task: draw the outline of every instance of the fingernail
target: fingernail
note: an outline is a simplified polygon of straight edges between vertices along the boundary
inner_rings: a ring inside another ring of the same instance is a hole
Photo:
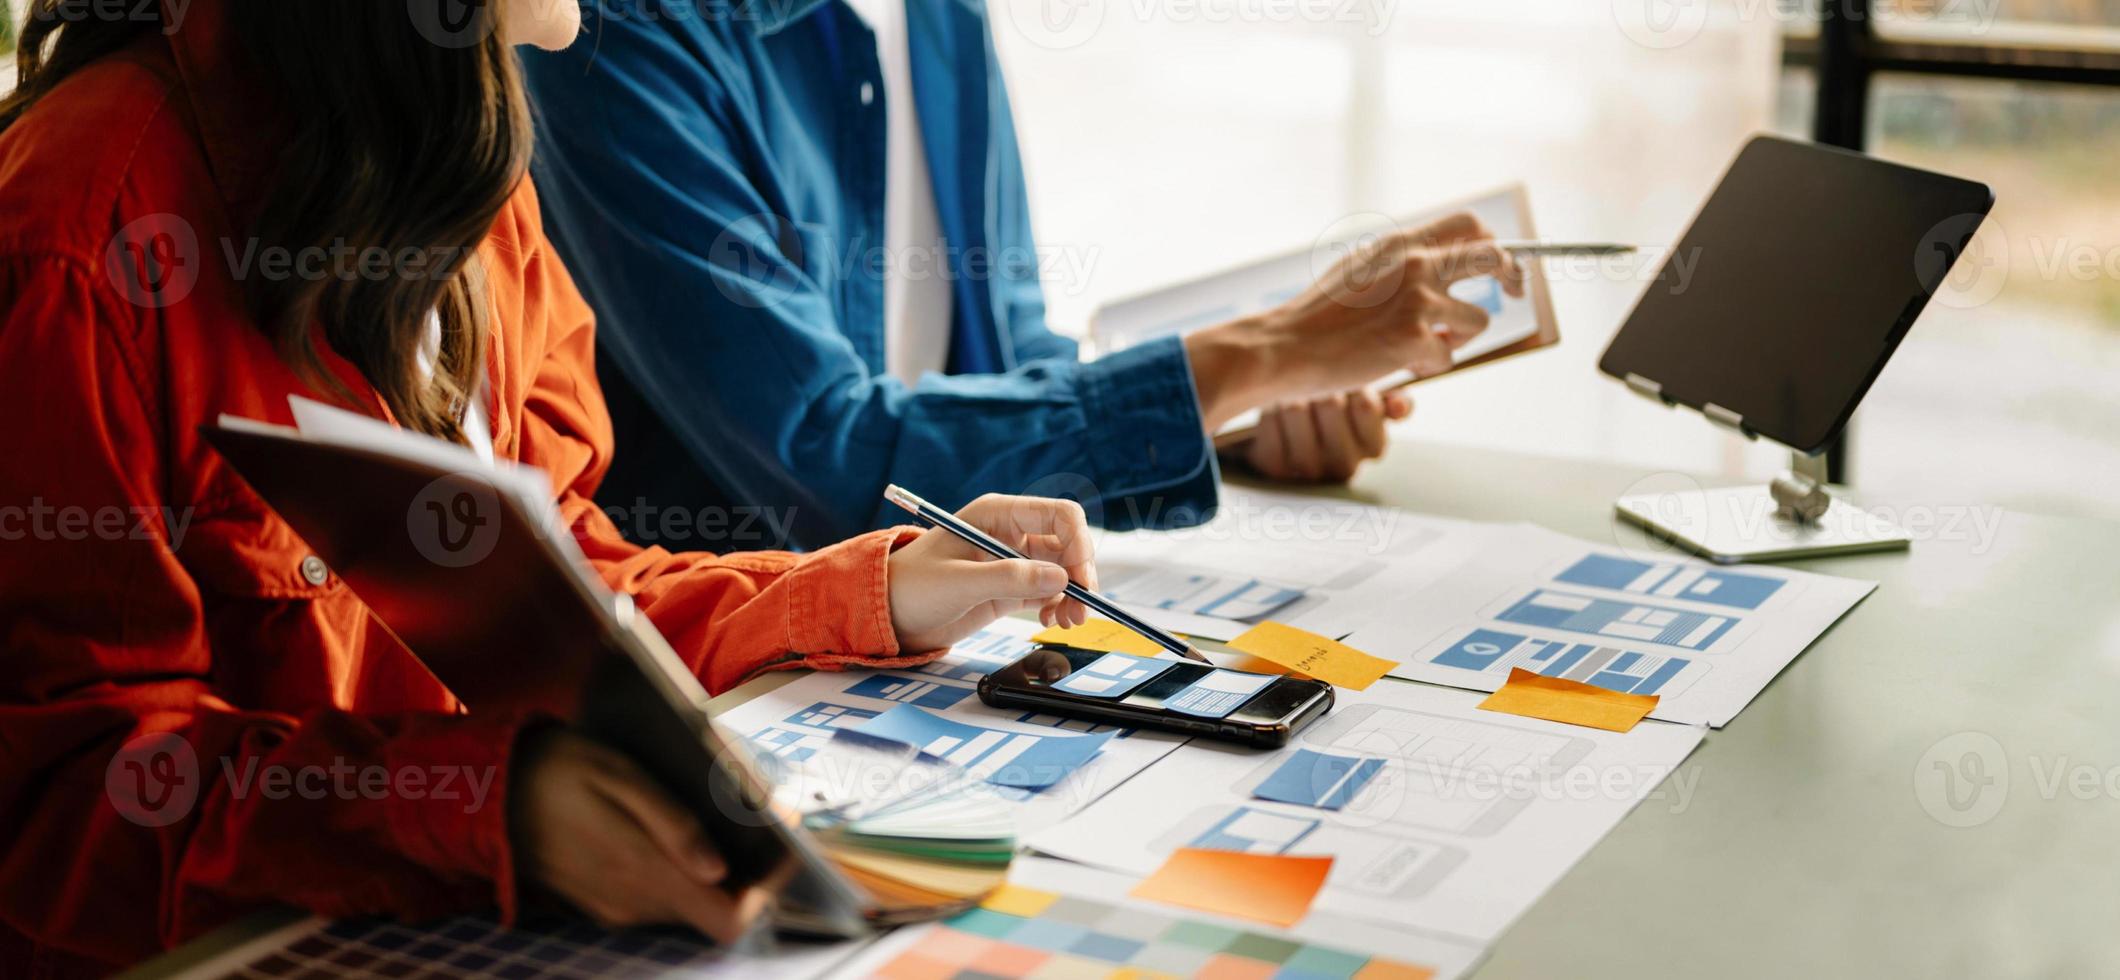
[[[1045,565],[1038,570],[1036,583],[1039,588],[1051,593],[1057,593],[1064,590],[1068,582],[1068,578],[1065,570],[1055,565]]]

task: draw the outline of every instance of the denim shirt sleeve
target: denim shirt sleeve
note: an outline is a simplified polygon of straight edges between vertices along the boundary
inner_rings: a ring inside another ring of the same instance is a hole
[[[871,371],[835,322],[832,271],[802,226],[790,220],[792,194],[834,193],[829,173],[808,175],[825,186],[781,187],[754,114],[767,111],[733,48],[742,25],[677,26],[637,19],[604,21],[580,51],[527,56],[528,73],[542,119],[537,169],[549,232],[601,318],[602,349],[655,405],[699,462],[747,503],[795,508],[797,538],[814,546],[891,522],[880,493],[894,481],[951,508],[989,491],[1073,496],[1108,528],[1169,527],[1205,520],[1216,499],[1217,471],[1182,346],[1173,338],[1084,363],[1038,320],[1035,337],[1015,337],[1017,349],[1046,355],[999,374],[925,377],[913,387]]]

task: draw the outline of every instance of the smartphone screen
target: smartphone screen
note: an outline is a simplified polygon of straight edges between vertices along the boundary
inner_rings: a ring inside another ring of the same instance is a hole
[[[994,706],[1021,707],[1135,727],[1150,727],[1268,747],[1284,744],[1293,733],[1328,712],[1335,698],[1331,686],[1312,679],[1242,672],[1184,660],[1152,659],[1045,645],[983,678],[978,691],[983,702]]]

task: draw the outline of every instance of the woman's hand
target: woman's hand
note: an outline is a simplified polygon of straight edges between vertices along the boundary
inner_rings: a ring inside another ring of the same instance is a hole
[[[1096,589],[1092,542],[1082,507],[1074,501],[988,494],[960,510],[957,516],[1027,556],[1025,560],[997,560],[946,531],[931,529],[890,555],[888,574],[891,615],[901,649],[911,652],[939,649],[961,640],[999,617],[1024,609],[1039,608],[1041,621],[1047,625],[1078,625],[1088,618],[1088,609],[1061,594],[1070,579]]]
[[[1253,471],[1270,478],[1289,481],[1343,483],[1351,479],[1363,461],[1382,457],[1388,444],[1385,423],[1409,417],[1414,405],[1404,392],[1378,393],[1363,388],[1346,393],[1270,407],[1262,412],[1255,433],[1242,447],[1240,457]]]
[[[627,757],[562,728],[526,734],[511,777],[510,812],[518,874],[564,899],[603,926],[613,928],[657,924],[688,924],[725,946],[739,941],[786,880],[787,871],[733,895],[722,886],[728,867],[693,815],[672,799]]]
[[[1486,328],[1489,315],[1481,308],[1448,295],[1451,282],[1493,275],[1511,297],[1524,295],[1523,271],[1474,215],[1462,212],[1425,226],[1378,237],[1341,259],[1307,290],[1274,310],[1200,330],[1186,337],[1206,430],[1211,433],[1251,407],[1359,387],[1395,370],[1409,368],[1424,377],[1449,369],[1454,351]]]

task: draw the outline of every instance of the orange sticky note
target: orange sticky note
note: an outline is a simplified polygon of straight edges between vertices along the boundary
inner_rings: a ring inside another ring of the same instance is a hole
[[[1520,668],[1512,668],[1508,682],[1477,706],[1482,709],[1618,732],[1628,732],[1656,707],[1660,696],[1622,693],[1598,686],[1560,678],[1543,676]]]
[[[1196,848],[1180,848],[1153,874],[1142,881],[1130,892],[1131,896],[1289,928],[1303,919],[1330,871],[1334,859],[1328,856],[1298,856],[1259,854]]]
[[[1323,636],[1275,622],[1263,622],[1230,641],[1228,645],[1231,649],[1271,662],[1339,687],[1361,691],[1397,666],[1396,662],[1375,657]]]
[[[1092,619],[1080,626],[1046,628],[1032,637],[1033,643],[1054,644],[1101,652],[1113,652],[1145,657],[1153,657],[1163,652],[1163,647],[1143,636],[1115,622],[1099,619]]]

